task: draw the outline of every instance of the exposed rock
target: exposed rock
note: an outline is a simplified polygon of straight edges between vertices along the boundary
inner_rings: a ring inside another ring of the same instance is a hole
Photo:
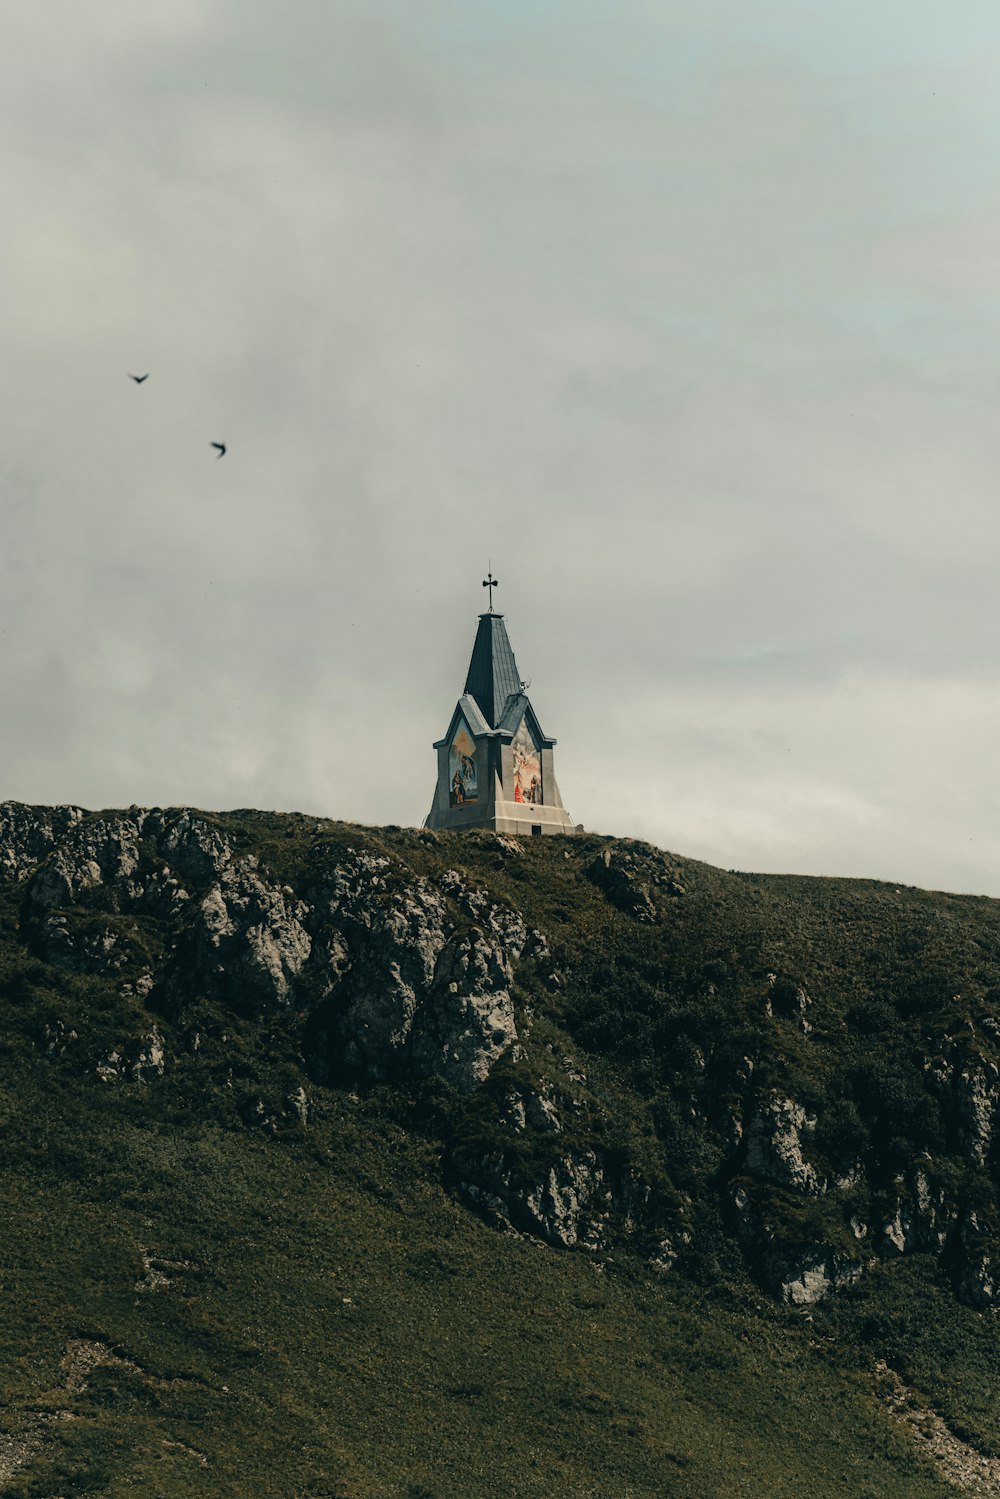
[[[603,892],[613,905],[639,923],[652,923],[658,920],[658,912],[651,898],[648,885],[639,879],[634,856],[618,848],[605,848],[586,868],[586,874]]]
[[[957,1436],[938,1414],[930,1408],[882,1361],[875,1365],[876,1388],[885,1406],[896,1418],[905,1423],[918,1449],[928,1455],[948,1485],[981,1499],[1000,1499],[1000,1459],[983,1454]]]
[[[981,1309],[1000,1304],[1000,1240],[980,1219],[975,1210],[969,1210],[962,1221],[958,1235],[958,1251],[955,1279],[956,1291],[969,1305]]]
[[[825,1185],[812,1165],[805,1160],[802,1151],[802,1135],[815,1129],[816,1121],[796,1101],[773,1094],[751,1121],[746,1132],[746,1167],[750,1173],[800,1192],[815,1194],[825,1190]]]
[[[778,1295],[787,1304],[797,1306],[814,1304],[835,1290],[858,1279],[863,1271],[857,1262],[841,1260],[828,1246],[817,1246],[804,1251],[782,1266],[778,1275]]]
[[[120,1080],[123,1074],[124,1068],[122,1052],[116,1047],[97,1063],[95,1070],[103,1082],[114,1082]]]
[[[65,1418],[66,1412],[44,1413],[33,1412],[26,1415],[16,1430],[0,1433],[0,1485],[6,1488],[21,1468],[26,1466],[43,1450],[48,1426],[56,1419]]]
[[[158,1028],[154,1027],[145,1037],[141,1038],[139,1048],[129,1068],[129,1076],[133,1082],[146,1083],[161,1076],[165,1069],[165,1050],[164,1039]]]
[[[330,988],[338,984],[338,1002],[342,1005],[341,1042],[347,1063],[377,1078],[404,1067],[409,1059],[411,1033],[417,1009],[433,986],[438,960],[446,944],[446,911],[441,899],[428,882],[419,879],[392,893],[385,891],[383,868],[388,868],[388,860],[359,860],[351,870],[338,871],[337,889],[329,909],[342,925],[338,940],[328,947]]]
[[[125,966],[129,959],[128,945],[120,941],[119,933],[107,926],[98,929],[72,930],[66,917],[55,913],[48,913],[43,920],[39,934],[39,945],[45,960],[55,966],[69,971],[93,974],[117,972]]]
[[[144,911],[152,915],[169,918],[176,915],[190,899],[189,893],[172,873],[168,866],[164,865],[161,869],[154,872],[145,880],[142,905]]]
[[[771,973],[768,977],[769,986],[765,1004],[765,1012],[769,1018],[793,1020],[807,1036],[813,1028],[807,1018],[807,1012],[811,1002],[805,990],[790,980]]]
[[[45,1024],[44,1029],[44,1049],[47,1056],[54,1057],[60,1057],[66,1054],[67,1050],[78,1040],[78,1034],[76,1030],[67,1027],[64,1021],[58,1020],[51,1024]]]
[[[687,1231],[680,1231],[675,1234],[662,1237],[654,1254],[650,1256],[647,1262],[652,1270],[658,1274],[665,1274],[671,1270],[684,1250],[690,1247],[693,1238]]]
[[[452,869],[435,884],[418,876],[399,881],[390,860],[361,853],[339,865],[318,905],[338,925],[317,956],[320,989],[331,996],[336,1013],[331,1041],[344,1063],[376,1080],[394,1074],[443,1077],[463,1092],[483,1081],[499,1057],[518,1043],[511,989],[513,969],[527,942],[527,930],[519,913],[491,903]],[[478,922],[466,933],[453,933],[442,891]]]
[[[857,1279],[864,1269],[860,1257],[842,1252],[823,1242],[801,1243],[788,1242],[746,1187],[737,1183],[731,1194],[737,1225],[737,1237],[754,1272],[771,1292],[789,1305],[810,1305],[836,1289]]]
[[[523,857],[524,850],[517,838],[498,834],[496,840],[497,847],[503,858],[510,859]]]
[[[414,1021],[411,1062],[417,1075],[439,1075],[463,1092],[486,1079],[495,1062],[518,1041],[510,984],[513,979],[512,965],[520,954],[520,940],[508,934],[508,941],[475,927],[464,937],[451,940],[442,952],[432,988]]]
[[[603,1183],[603,1174],[592,1151],[581,1157],[566,1156],[551,1167],[544,1182],[524,1196],[525,1206],[542,1237],[548,1242],[571,1246],[587,1237],[582,1231],[582,1221],[587,1210],[592,1207],[595,1198]]]
[[[305,1088],[301,1086],[289,1095],[286,1101],[290,1109],[303,1129],[307,1127],[309,1115],[309,1100]]]
[[[163,1262],[151,1255],[144,1247],[140,1252],[143,1271],[142,1276],[135,1282],[134,1291],[141,1293],[147,1293],[156,1292],[167,1289],[171,1286],[172,1282],[161,1267]]]
[[[141,1084],[146,1084],[162,1076],[166,1065],[165,1045],[164,1038],[155,1025],[150,1032],[129,1045],[123,1043],[113,1049],[96,1064],[95,1071],[102,1081],[110,1083],[125,1080]]]
[[[505,1096],[502,1117],[515,1133],[522,1133],[527,1129],[540,1133],[560,1133],[563,1129],[553,1091],[549,1086],[544,1085],[537,1089],[529,1086],[512,1090]]]
[[[865,1224],[863,1237],[870,1237],[884,1257],[920,1252],[938,1253],[945,1247],[957,1220],[957,1208],[948,1199],[942,1186],[932,1187],[925,1170],[918,1167],[906,1183],[902,1177],[897,1179],[898,1196],[887,1212],[883,1205],[881,1217],[876,1216],[874,1229]]]
[[[118,908],[140,901],[144,887],[134,878],[141,861],[140,841],[146,814],[140,808],[125,813],[74,821],[49,857],[38,868],[29,888],[33,908],[43,911],[71,905],[82,892],[107,884]]]
[[[119,1368],[138,1375],[146,1373],[134,1361],[116,1354],[107,1343],[88,1339],[74,1339],[67,1343],[66,1351],[60,1365],[65,1381],[65,1389],[73,1394],[85,1390],[90,1376],[98,1367]]]
[[[20,882],[26,880],[74,825],[86,816],[84,810],[70,805],[51,808],[31,807],[13,802],[0,802],[0,877]]]
[[[464,1197],[487,1215],[556,1247],[596,1248],[599,1242],[599,1221],[606,1217],[608,1200],[603,1171],[592,1151],[579,1156],[567,1155],[554,1162],[535,1185],[514,1186],[511,1173],[495,1160],[480,1162],[474,1172],[467,1170],[458,1184]]]
[[[466,914],[477,920],[481,919],[491,903],[487,892],[469,885],[461,873],[454,869],[449,869],[442,874],[439,880],[440,887],[448,897],[454,901]]]
[[[291,983],[304,967],[313,946],[303,923],[309,910],[303,902],[263,880],[256,872],[256,860],[246,859],[235,865],[228,865],[202,901],[194,934],[196,970],[208,991],[246,1008],[288,1004]]]
[[[227,865],[233,861],[233,849],[225,833],[190,809],[181,809],[178,815],[156,814],[152,825],[159,836],[159,846],[165,857],[188,875],[195,884],[203,884],[220,876]]]
[[[1000,1094],[1000,1069],[986,1057],[979,1056],[969,1060],[955,1076],[954,1085],[959,1139],[967,1159],[974,1165],[981,1166],[985,1164],[991,1148]]]

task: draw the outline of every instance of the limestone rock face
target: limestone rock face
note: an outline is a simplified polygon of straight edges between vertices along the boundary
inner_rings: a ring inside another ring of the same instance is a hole
[[[791,1243],[777,1232],[768,1212],[745,1185],[737,1184],[732,1193],[732,1201],[736,1219],[737,1237],[755,1272],[773,1294],[788,1304],[799,1306],[814,1304],[839,1287],[850,1283],[863,1273],[865,1263],[875,1261],[871,1253],[844,1253],[825,1243]]]
[[[0,877],[22,882],[28,878],[75,824],[85,816],[82,809],[70,806],[36,808],[9,802],[0,802]]]
[[[860,1265],[842,1263],[830,1249],[822,1248],[806,1251],[783,1267],[778,1287],[780,1297],[787,1304],[795,1306],[811,1305],[819,1301],[836,1289],[858,1279],[862,1272]]]
[[[956,1075],[954,1087],[957,1108],[959,1137],[967,1158],[972,1164],[981,1166],[985,1164],[993,1142],[995,1123],[1000,1096],[1000,1070],[995,1063],[981,1056],[969,1060]]]
[[[960,1042],[949,1042],[942,1054],[926,1062],[925,1069],[929,1083],[950,1114],[965,1158],[972,1166],[986,1165],[994,1143],[997,1114],[1000,1107],[1000,1068],[986,1052],[982,1039],[974,1032]]]
[[[970,1209],[966,1214],[959,1233],[960,1260],[956,1281],[958,1292],[971,1306],[982,1309],[1000,1304],[1000,1245],[981,1223],[976,1212]]]
[[[45,917],[40,930],[40,946],[46,961],[59,968],[82,973],[111,973],[120,970],[128,960],[127,948],[120,942],[118,934],[111,927],[78,933],[71,930],[66,916],[50,913]]]
[[[123,1043],[113,1049],[97,1063],[95,1070],[99,1078],[106,1083],[127,1082],[147,1084],[162,1076],[166,1065],[165,1040],[158,1027],[154,1026],[146,1035],[131,1043]]]
[[[793,1020],[807,1036],[812,1028],[807,1016],[811,1001],[804,988],[771,972],[768,976],[769,989],[765,1002],[765,1012],[769,1018]]]
[[[230,842],[222,831],[190,810],[182,809],[180,813],[171,819],[162,814],[154,814],[151,825],[160,833],[159,846],[168,862],[185,872],[196,885],[218,877],[234,857]]]
[[[513,968],[523,945],[523,937],[504,939],[474,927],[466,936],[451,940],[443,950],[433,984],[415,1027],[412,1053],[415,1072],[419,1075],[438,1075],[451,1081],[463,1092],[485,1080],[496,1061],[518,1041],[512,996]]]
[[[237,864],[224,866],[222,875],[202,900],[194,933],[195,963],[208,991],[246,1008],[288,1004],[292,980],[300,973],[311,953],[312,941],[303,923],[309,908],[290,891],[267,883],[257,872],[255,859],[246,859]]]
[[[316,910],[322,923],[315,965],[320,993],[333,999],[332,1044],[349,1067],[377,1080],[405,1067],[409,1055],[411,1032],[418,1005],[433,984],[437,963],[446,941],[447,912],[445,902],[426,880],[389,884],[394,870],[389,859],[361,852],[341,861],[317,896]]]
[[[524,1196],[525,1207],[547,1242],[569,1247],[580,1242],[582,1221],[587,1210],[591,1208],[603,1182],[603,1174],[592,1151],[581,1157],[565,1156],[550,1169],[544,1181],[535,1189]]]
[[[639,878],[633,856],[616,849],[604,849],[587,869],[588,875],[604,892],[611,903],[640,924],[656,922],[658,913],[650,895],[648,885]]]
[[[592,1151],[577,1155],[567,1154],[559,1158],[544,1171],[537,1182],[529,1185],[517,1184],[498,1161],[483,1161],[459,1182],[461,1194],[473,1205],[499,1226],[506,1225],[555,1247],[567,1248],[574,1247],[595,1248],[599,1246],[601,1221],[607,1214],[608,1198],[603,1169]]]
[[[119,907],[133,904],[141,898],[144,889],[134,878],[140,863],[140,841],[146,814],[137,808],[131,814],[117,814],[104,818],[73,822],[66,835],[46,861],[39,867],[30,887],[30,899],[35,908],[42,910],[70,906],[81,893],[100,885],[108,885]]]
[[[610,903],[640,924],[654,923],[660,919],[660,913],[652,894],[655,889],[659,895],[675,898],[685,895],[685,887],[671,861],[660,851],[645,843],[629,840],[603,849],[586,869],[587,877],[603,892]]]
[[[374,1079],[400,1074],[443,1077],[464,1093],[484,1080],[497,1060],[518,1043],[512,995],[513,969],[528,938],[519,913],[493,905],[483,893],[469,888],[455,871],[448,871],[437,888],[429,880],[412,877],[401,883],[389,860],[364,854],[344,863],[335,873],[323,907],[337,927],[324,938],[321,957],[322,985],[339,1014],[335,1027],[344,1061]],[[446,897],[479,922],[464,933],[454,932]]]
[[[750,1173],[803,1193],[817,1194],[826,1188],[815,1169],[803,1156],[802,1139],[815,1129],[816,1120],[793,1100],[774,1094],[752,1120],[746,1133],[746,1167]]]
[[[517,1135],[529,1129],[540,1134],[557,1134],[562,1132],[563,1126],[552,1088],[544,1085],[540,1087],[522,1086],[508,1092],[503,1103],[502,1120]]]
[[[922,1252],[941,1253],[948,1243],[958,1220],[958,1208],[941,1186],[931,1186],[925,1170],[918,1168],[906,1179],[898,1178],[896,1199],[870,1225],[856,1222],[854,1230],[856,1236],[873,1244],[883,1258]]]

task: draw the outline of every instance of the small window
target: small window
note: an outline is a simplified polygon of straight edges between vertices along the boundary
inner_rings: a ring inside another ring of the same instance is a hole
[[[532,825],[531,832],[533,836],[541,836],[542,832],[542,828],[541,825]]]

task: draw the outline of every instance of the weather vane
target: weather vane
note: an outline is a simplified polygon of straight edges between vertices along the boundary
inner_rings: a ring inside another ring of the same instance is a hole
[[[498,581],[492,576],[491,563],[488,569],[488,576],[486,580],[483,580],[482,586],[489,588],[489,612],[493,613],[492,596],[492,591],[494,587],[498,586]]]

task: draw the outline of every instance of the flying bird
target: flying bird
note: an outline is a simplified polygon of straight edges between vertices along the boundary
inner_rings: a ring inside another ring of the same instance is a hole
[[[218,449],[218,458],[220,459],[226,452],[226,445],[222,443],[212,442],[210,445],[214,448]]]
[[[129,378],[130,378],[137,383],[142,383],[149,377],[149,372],[146,373],[140,376],[136,376],[129,372]]]

